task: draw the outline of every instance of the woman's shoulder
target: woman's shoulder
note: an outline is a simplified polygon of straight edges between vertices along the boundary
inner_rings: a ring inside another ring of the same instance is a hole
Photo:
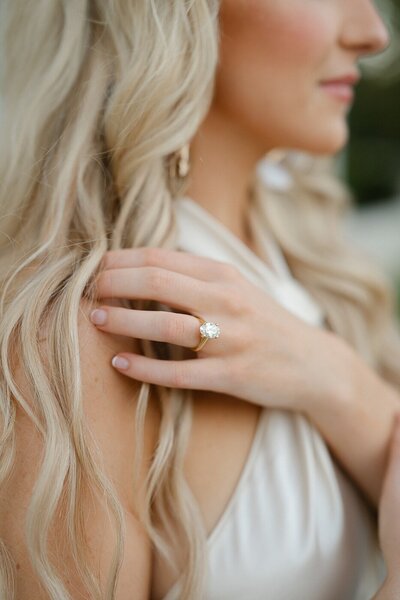
[[[158,407],[154,398],[150,397],[144,425],[143,450],[138,488],[134,488],[134,471],[136,444],[135,432],[136,412],[140,383],[124,377],[111,366],[111,358],[118,351],[134,351],[135,340],[103,333],[93,326],[89,318],[91,305],[83,299],[79,307],[78,328],[83,416],[89,435],[85,440],[100,458],[102,468],[111,482],[120,501],[126,518],[126,539],[123,564],[119,578],[120,584],[116,599],[125,600],[133,596],[147,599],[150,582],[151,562],[151,544],[142,524],[137,516],[145,501],[145,480],[158,435],[159,417]],[[17,573],[18,597],[22,600],[32,597],[42,598],[38,581],[30,563],[26,545],[20,541],[24,539],[24,522],[43,458],[43,437],[21,406],[17,405],[17,416],[15,425],[16,455],[10,476],[0,491],[0,535],[7,545],[19,569]],[[92,497],[81,502],[80,509],[90,517],[87,522],[89,527],[88,536],[90,553],[103,577],[108,571],[115,542],[115,532],[104,507],[95,505]],[[34,406],[36,400],[21,366],[17,361],[13,376],[16,384],[28,405]],[[61,548],[57,545],[56,561],[73,585],[79,586],[67,558],[61,556]],[[62,533],[65,523],[57,519],[54,523],[57,539],[65,539]],[[41,334],[44,362],[46,366],[48,349],[45,335]]]
[[[119,352],[138,352],[137,340],[129,337],[102,332],[92,324],[89,318],[90,313],[93,308],[89,302],[82,299],[78,319],[78,323],[83,406],[90,427],[97,428],[97,435],[101,437],[104,445],[119,446],[127,461],[129,457],[133,460],[134,450],[134,438],[132,426],[134,425],[141,382],[129,378],[115,370],[111,363],[112,357]],[[156,396],[150,392],[144,427],[144,455],[151,456],[157,441],[160,416],[159,408]],[[110,437],[111,431],[115,436],[115,440]],[[130,489],[127,481],[127,494]],[[129,460],[130,467],[133,463]]]

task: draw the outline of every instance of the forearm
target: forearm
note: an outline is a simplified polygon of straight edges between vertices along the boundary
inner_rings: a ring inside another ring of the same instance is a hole
[[[335,457],[376,507],[380,496],[395,413],[400,411],[400,394],[380,377],[348,346],[340,340],[336,341],[335,353],[343,353],[341,357],[342,373],[338,374],[337,384],[332,384],[332,389],[328,390],[325,398],[313,402],[306,412],[311,421],[324,438]]]
[[[388,578],[381,587],[371,600],[398,600],[400,597],[400,581],[398,577],[394,579]]]

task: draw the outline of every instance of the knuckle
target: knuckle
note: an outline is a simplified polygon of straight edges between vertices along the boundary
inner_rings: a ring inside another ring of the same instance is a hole
[[[187,335],[187,326],[184,318],[177,316],[172,320],[171,327],[174,329],[171,333],[171,337],[175,339],[179,343],[183,343]]]
[[[225,291],[224,301],[226,310],[230,313],[236,316],[242,315],[246,312],[247,308],[247,304],[244,298],[239,294],[235,294],[234,291],[229,289]]]
[[[113,263],[115,259],[116,253],[115,255],[116,251],[114,250],[112,251],[107,251],[103,256],[99,265],[99,269],[101,270],[105,270],[109,268]]]
[[[152,265],[157,264],[159,263],[160,253],[160,249],[156,247],[145,247],[141,248],[141,257],[143,265]]]
[[[182,365],[178,362],[179,363],[172,366],[172,370],[170,378],[171,387],[182,388],[187,387],[187,380],[185,372]]]
[[[225,309],[227,308],[227,303],[228,291],[226,287],[222,285],[218,285],[214,291],[213,296],[215,304],[219,307]]]
[[[169,273],[165,270],[154,267],[147,267],[145,274],[145,285],[150,291],[157,292],[161,291],[171,284],[171,279]]]
[[[237,280],[240,276],[240,272],[238,268],[234,265],[230,264],[225,264],[224,267],[224,275],[226,279],[231,280]]]
[[[102,271],[97,277],[95,282],[96,290],[98,294],[103,294],[109,292],[112,288],[112,271],[108,270],[106,271]]]
[[[218,279],[233,280],[237,279],[239,276],[239,269],[235,265],[228,263],[220,261],[215,261],[215,267],[216,275]]]
[[[169,341],[174,342],[182,342],[182,339],[184,339],[186,332],[186,326],[183,319],[173,313],[167,313],[162,321],[161,328],[162,329],[161,333],[164,338]]]

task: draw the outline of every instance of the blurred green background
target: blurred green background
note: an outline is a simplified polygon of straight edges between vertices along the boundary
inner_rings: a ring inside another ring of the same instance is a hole
[[[380,263],[394,283],[397,293],[398,314],[400,318],[400,0],[378,0],[375,4],[383,16],[391,35],[391,42],[389,48],[378,56],[362,60],[360,65],[363,76],[357,87],[355,102],[349,115],[350,139],[346,149],[339,157],[341,172],[354,194],[356,211],[349,222],[349,229],[351,237]]]

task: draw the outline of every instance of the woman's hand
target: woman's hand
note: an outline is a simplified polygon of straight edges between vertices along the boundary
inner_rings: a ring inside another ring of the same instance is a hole
[[[373,600],[394,600],[400,598],[400,414],[396,415],[391,443],[388,462],[379,507],[379,538],[387,569],[387,577],[385,582],[381,589]]]
[[[126,359],[128,367],[119,371],[137,380],[172,387],[219,392],[267,407],[303,411],[325,440],[333,454],[375,506],[379,500],[393,418],[400,408],[399,393],[369,367],[347,343],[335,334],[316,326],[312,326],[290,313],[261,288],[251,283],[233,266],[187,253],[157,248],[141,248],[108,252],[104,259],[103,270],[98,277],[98,295],[106,303],[102,305],[107,321],[97,327],[103,331],[143,339],[162,341],[191,348],[198,344],[200,337],[198,320],[193,314],[220,325],[220,338],[210,340],[191,360],[159,360],[137,354],[122,353],[117,356]],[[134,310],[107,305],[110,300],[119,298],[156,300],[181,312]]]
[[[178,361],[154,359],[137,354],[121,353],[118,357],[126,360],[119,369],[124,374],[140,381],[171,387],[206,390],[225,393],[257,404],[297,410],[307,410],[313,401],[329,400],[337,390],[338,382],[343,381],[346,359],[345,344],[335,335],[298,318],[281,306],[262,289],[250,282],[233,266],[221,262],[187,253],[157,248],[140,248],[108,252],[104,258],[103,269],[96,280],[99,299],[121,298],[154,300],[183,312],[144,311],[101,305],[102,313],[94,312],[92,319],[102,331],[194,348],[200,340],[199,321],[193,314],[220,325],[221,337],[208,341],[196,358]],[[118,368],[118,362],[113,360],[114,366]],[[99,324],[101,316],[106,320]]]

